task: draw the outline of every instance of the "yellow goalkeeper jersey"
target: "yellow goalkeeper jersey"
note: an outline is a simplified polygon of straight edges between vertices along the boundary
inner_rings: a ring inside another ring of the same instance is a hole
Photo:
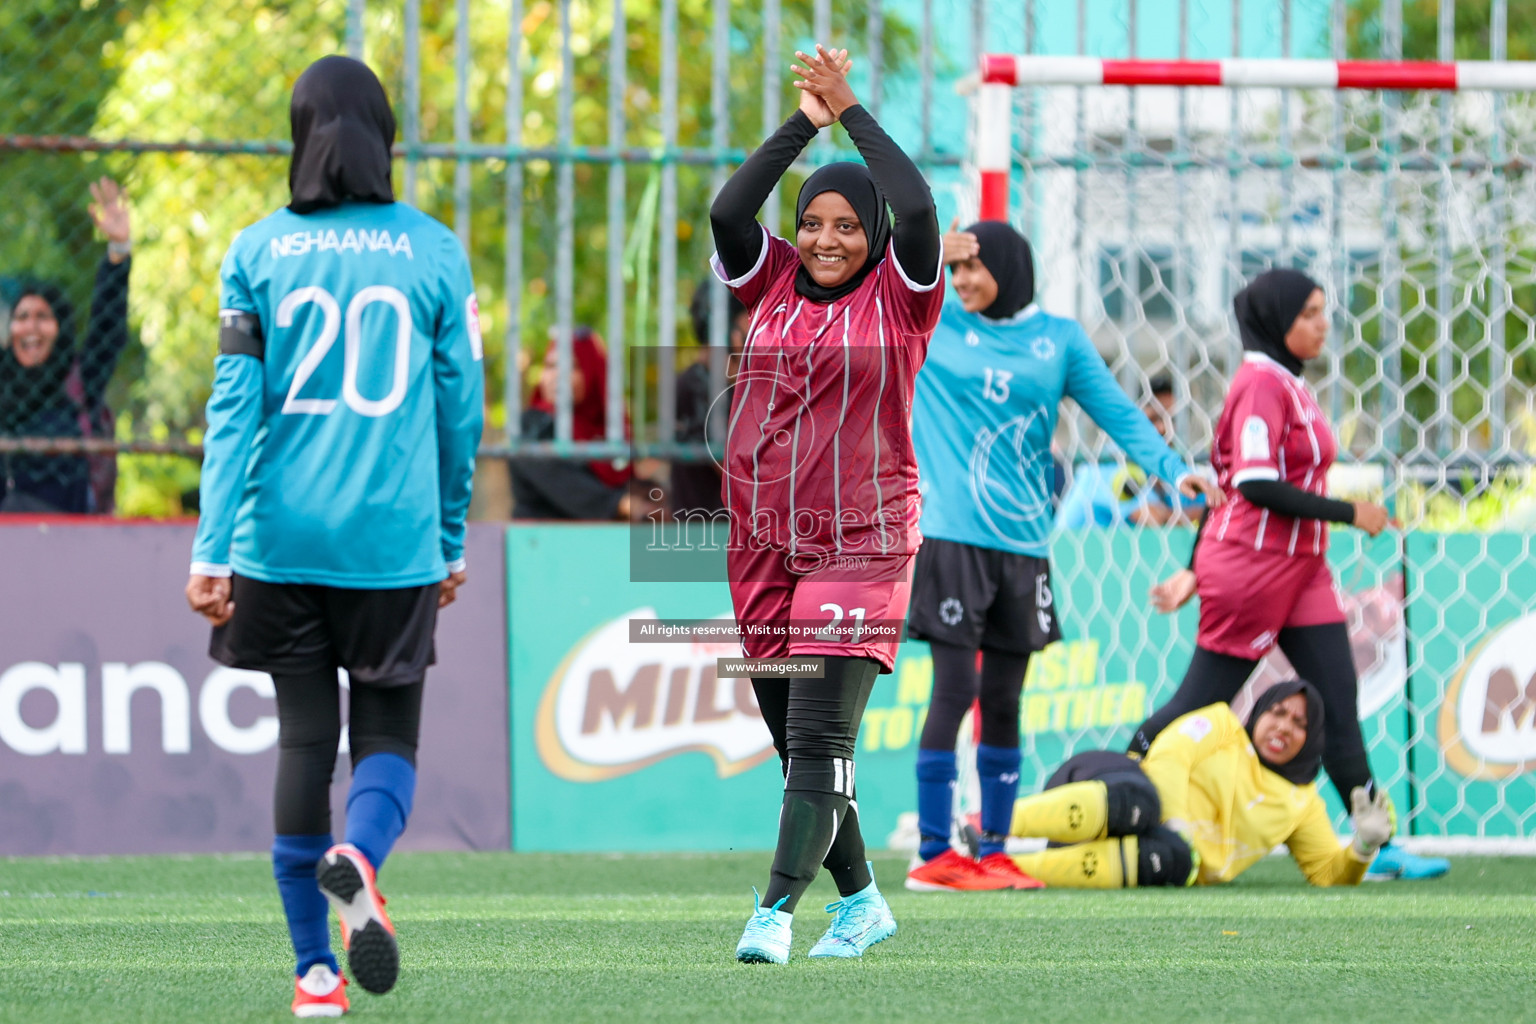
[[[1215,703],[1176,719],[1156,737],[1140,766],[1159,792],[1164,822],[1177,819],[1187,822],[1200,859],[1199,883],[1216,884],[1230,881],[1283,842],[1311,883],[1320,886],[1359,884],[1368,865],[1350,846],[1340,847],[1315,782],[1300,787],[1263,766],[1241,721],[1226,703]]]

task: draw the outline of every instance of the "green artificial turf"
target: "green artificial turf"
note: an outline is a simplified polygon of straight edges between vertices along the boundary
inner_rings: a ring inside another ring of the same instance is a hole
[[[1230,887],[1185,891],[1045,892],[918,895],[902,890],[903,860],[882,854],[876,875],[889,896],[901,931],[858,961],[810,961],[803,956],[826,925],[821,905],[837,895],[820,879],[796,914],[795,957],[787,967],[737,965],[730,956],[769,865],[768,854],[626,855],[399,854],[380,877],[400,936],[404,969],[395,992],[375,998],[352,986],[352,1019],[381,1021],[540,1020],[613,1024],[630,1021],[879,1021],[1108,1021],[1125,1024],[1173,1021],[1509,1022],[1536,1018],[1536,860],[1458,858],[1449,877],[1431,882],[1370,884],[1350,890],[1312,890],[1289,861],[1271,857]],[[266,858],[236,856],[0,860],[0,1021],[236,1022],[288,1020],[292,960]]]

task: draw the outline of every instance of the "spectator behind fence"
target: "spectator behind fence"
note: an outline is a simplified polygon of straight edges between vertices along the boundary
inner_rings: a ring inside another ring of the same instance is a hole
[[[1205,504],[1203,497],[1188,498],[1158,479],[1150,479],[1145,471],[1133,461],[1126,460],[1123,466],[1115,462],[1083,463],[1074,468],[1071,485],[1061,502],[1056,521],[1057,528],[1064,530],[1132,524],[1149,526],[1187,524],[1198,517]],[[1175,446],[1171,415],[1176,401],[1171,378],[1160,376],[1150,381],[1149,396],[1140,409],[1169,446]]]
[[[698,360],[678,375],[676,393],[676,438],[681,443],[704,443],[711,439],[708,422],[712,411],[729,412],[730,380],[734,377],[735,359],[743,349],[751,319],[748,310],[733,293],[723,290],[728,330],[728,364],[727,389],[719,404],[724,408],[717,411],[709,361],[709,346],[712,280],[707,278],[699,283],[690,302],[690,319],[695,339],[701,347]],[[673,461],[671,465],[671,508],[674,516],[681,516],[686,512],[710,514],[723,509],[720,465],[712,458],[701,461]],[[723,445],[723,434],[717,434],[712,438]]]
[[[1127,518],[1134,523],[1150,526],[1187,523],[1197,518],[1204,507],[1204,498],[1185,498],[1174,488],[1155,478],[1148,480],[1146,473],[1133,463],[1128,463],[1126,476],[1120,482],[1119,498],[1128,508]],[[1159,434],[1171,446],[1175,446],[1173,415],[1176,405],[1176,397],[1171,376],[1161,375],[1150,380],[1147,398],[1140,407]]]
[[[589,460],[534,456],[515,456],[509,461],[514,500],[513,519],[613,520],[630,518],[630,483],[635,474],[626,458]],[[607,383],[607,354],[601,338],[588,327],[579,326],[573,331],[571,368],[572,440],[601,442],[606,439]],[[552,342],[546,353],[543,370],[521,419],[521,435],[526,441],[546,441],[555,439],[555,416],[558,376],[556,347]],[[630,438],[630,424],[626,413],[622,437]]]
[[[56,283],[25,281],[10,311],[6,345],[0,351],[0,437],[56,438],[112,437],[112,417],[103,396],[128,339],[127,307],[131,244],[130,218],[120,186],[105,177],[91,186],[90,216],[108,240],[107,254],[98,266],[91,301],[90,317],[83,340],[77,345],[73,305]],[[111,512],[116,471],[115,456],[8,453],[0,457],[0,513],[66,513]]]

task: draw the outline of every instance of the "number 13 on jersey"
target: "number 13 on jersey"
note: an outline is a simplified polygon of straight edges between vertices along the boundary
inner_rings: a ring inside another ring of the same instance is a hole
[[[1010,393],[1009,384],[1013,375],[1012,371],[991,368],[987,367],[984,372],[983,397],[990,401],[1001,404],[1007,401]]]

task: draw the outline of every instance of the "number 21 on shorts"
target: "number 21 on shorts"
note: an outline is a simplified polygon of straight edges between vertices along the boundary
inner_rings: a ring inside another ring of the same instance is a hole
[[[814,639],[833,642],[845,641],[852,643],[858,642],[867,609],[862,607],[847,609],[846,617],[852,618],[851,634],[845,635],[846,629],[839,630],[846,613],[841,605],[829,602],[821,605],[818,610],[832,614],[832,620]]]

